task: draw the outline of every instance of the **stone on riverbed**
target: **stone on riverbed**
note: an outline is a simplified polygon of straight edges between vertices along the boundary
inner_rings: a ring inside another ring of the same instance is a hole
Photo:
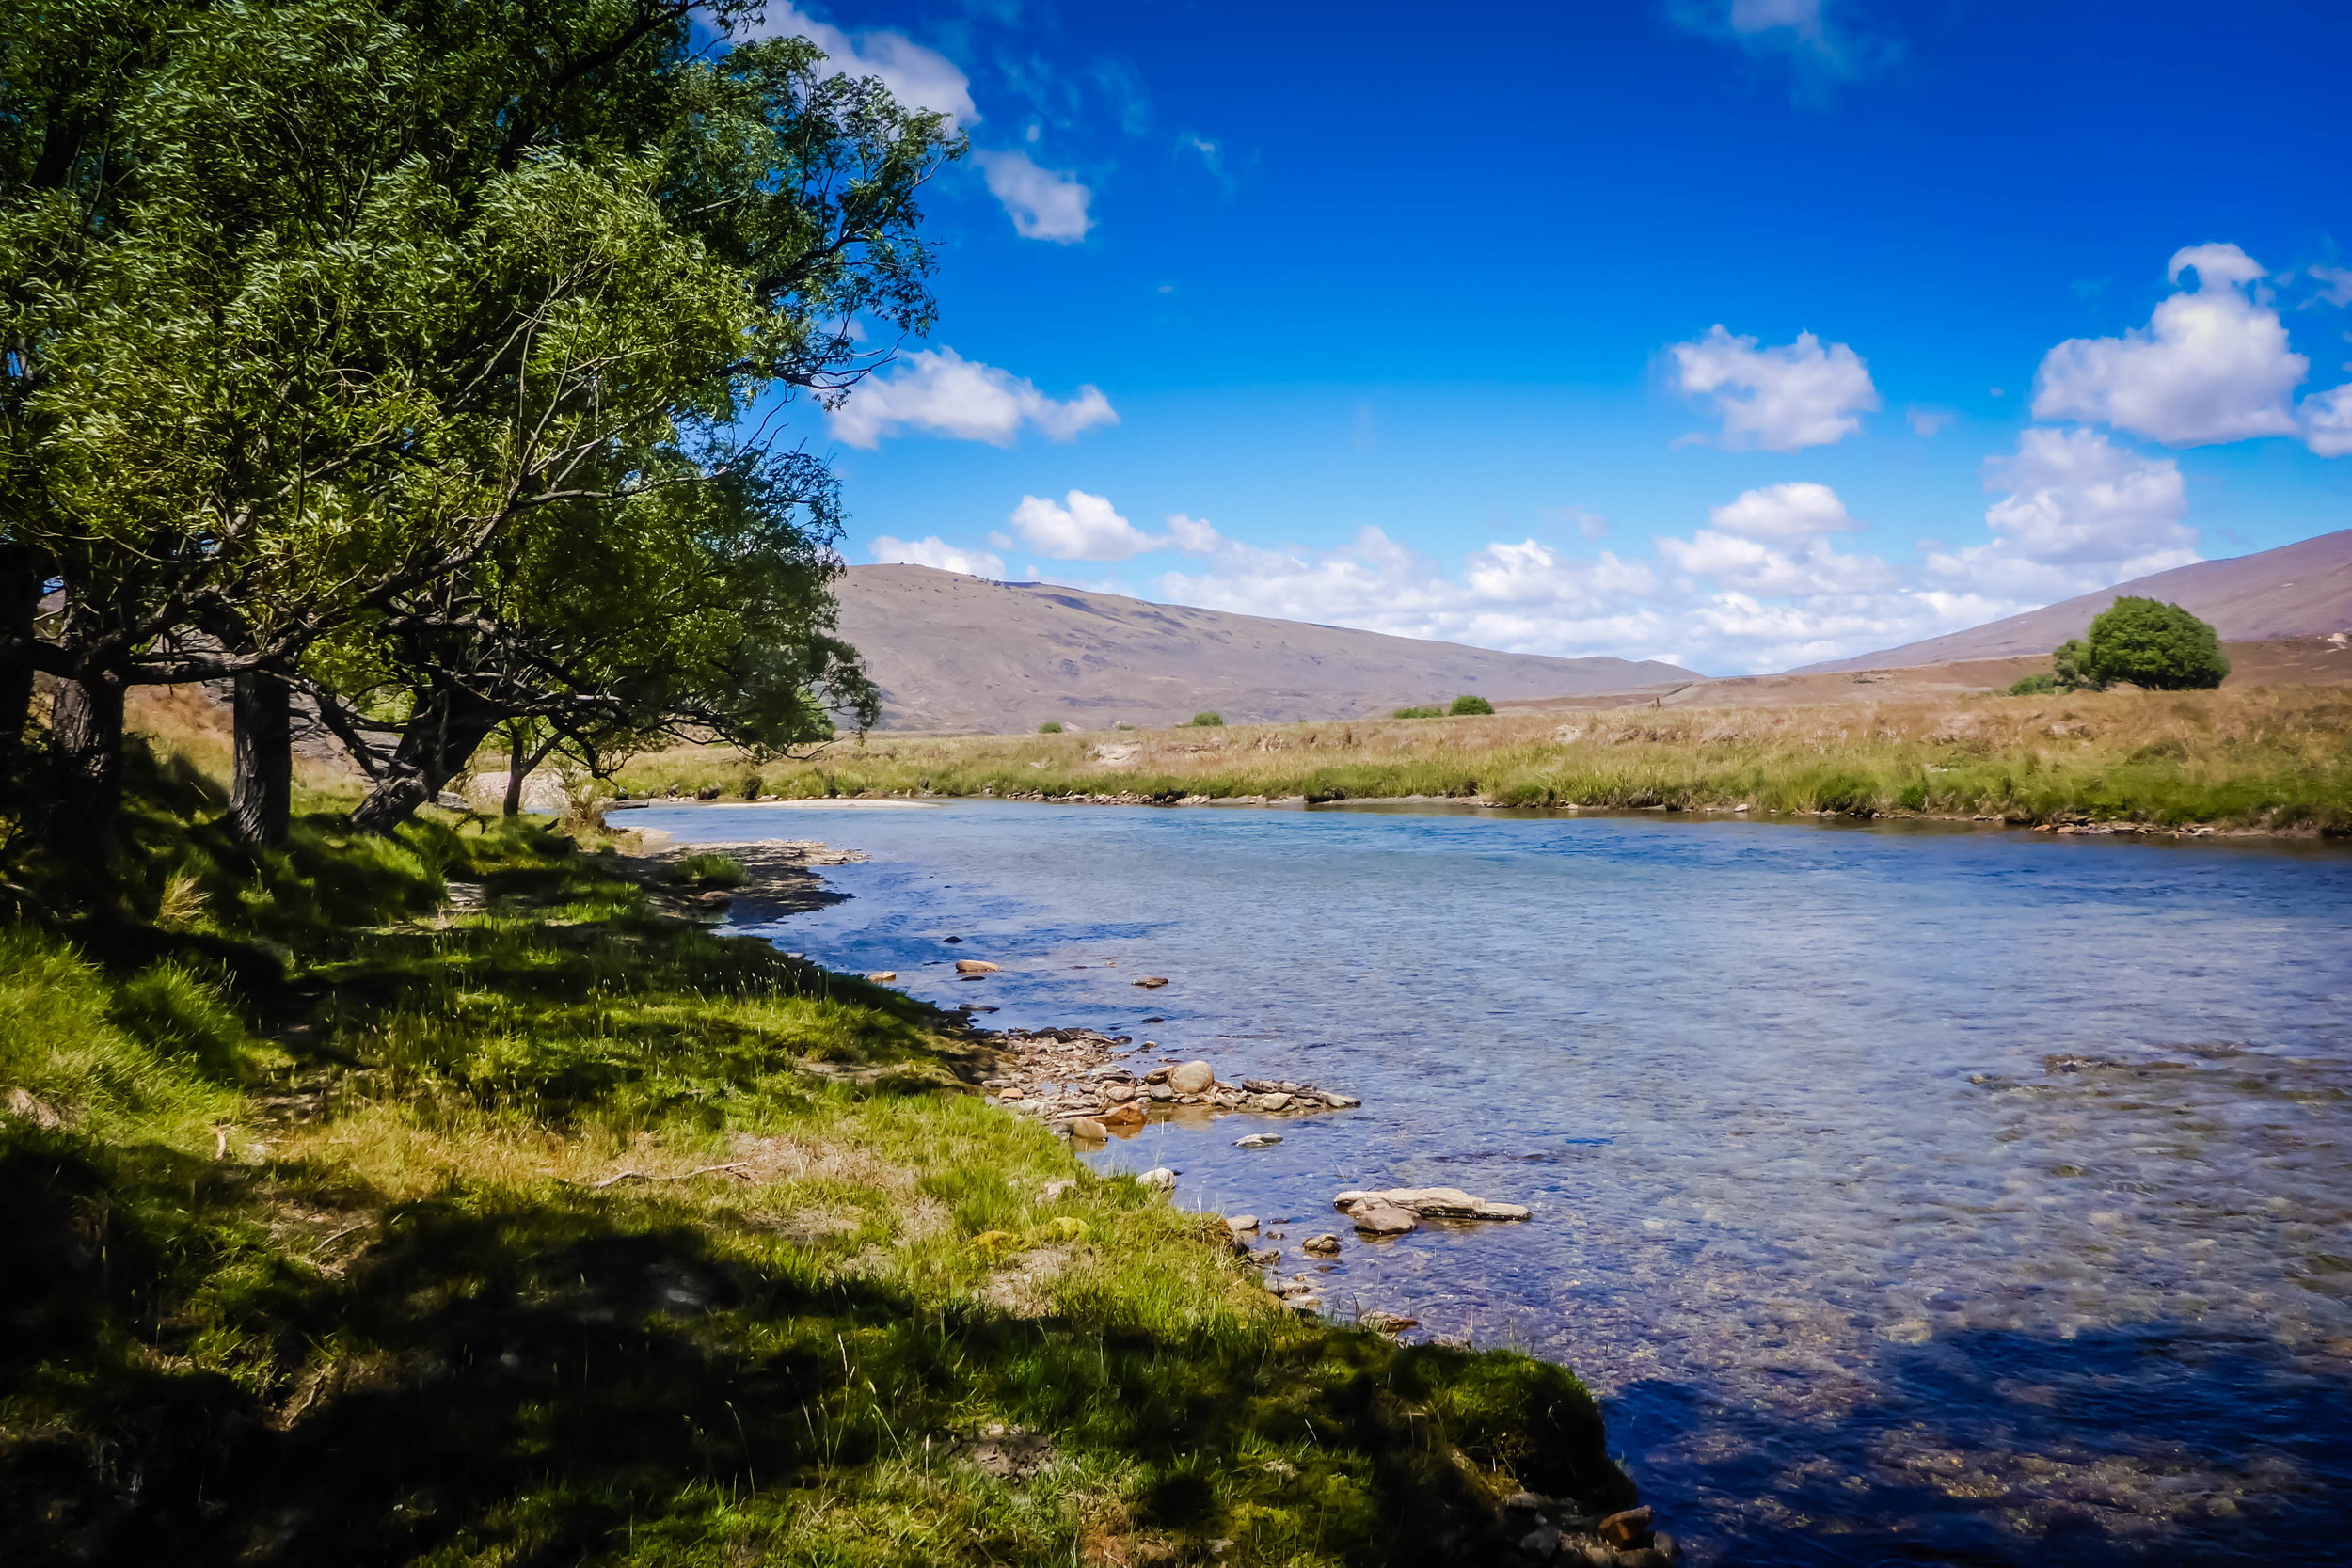
[[[1371,1201],[1408,1210],[1421,1217],[1523,1221],[1531,1217],[1531,1211],[1522,1206],[1482,1199],[1452,1187],[1343,1191],[1334,1197],[1334,1208],[1343,1212],[1351,1212],[1355,1205]]]
[[[1143,1107],[1131,1101],[1115,1105],[1099,1115],[1097,1118],[1104,1127],[1130,1127],[1142,1125],[1147,1118]]]
[[[1179,1173],[1167,1167],[1156,1167],[1143,1173],[1138,1180],[1147,1185],[1164,1191],[1173,1190]]]
[[[1073,1134],[1099,1141],[1108,1140],[1108,1131],[1101,1121],[1086,1117],[1074,1118],[1068,1124]]]
[[[871,983],[880,984],[886,984],[894,982],[898,978],[896,971],[882,971],[869,974],[866,977]]]
[[[1412,1211],[1384,1203],[1359,1203],[1350,1211],[1355,1228],[1361,1234],[1373,1236],[1405,1235],[1418,1227],[1418,1218]]]
[[[1208,1090],[1215,1083],[1214,1069],[1204,1061],[1193,1061],[1178,1066],[1169,1071],[1166,1080],[1169,1087],[1178,1095],[1197,1095]]]
[[[999,972],[1000,966],[983,960],[970,959],[959,959],[955,966],[958,972],[964,974],[982,974]]]
[[[1622,1549],[1645,1547],[1650,1543],[1655,1516],[1654,1510],[1646,1505],[1611,1514],[1600,1521],[1597,1532],[1612,1545]]]
[[[1335,1234],[1327,1233],[1310,1237],[1300,1243],[1302,1250],[1310,1254],[1327,1255],[1336,1255],[1341,1249],[1340,1238]]]
[[[1280,1144],[1283,1140],[1279,1135],[1263,1133],[1254,1133],[1236,1140],[1233,1147],[1238,1148],[1250,1149],[1268,1148]]]
[[[1257,1230],[1259,1224],[1258,1216],[1250,1214],[1228,1217],[1225,1222],[1230,1232],[1237,1237],[1247,1232]]]

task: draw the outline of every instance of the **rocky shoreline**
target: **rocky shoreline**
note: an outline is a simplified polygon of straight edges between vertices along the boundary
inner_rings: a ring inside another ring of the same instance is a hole
[[[1359,1108],[1360,1099],[1307,1083],[1246,1078],[1237,1084],[1217,1079],[1210,1063],[1162,1057],[1140,1072],[1122,1058],[1156,1051],[1156,1042],[1082,1028],[1004,1031],[997,1036],[1000,1069],[981,1085],[997,1102],[1017,1114],[1037,1117],[1057,1131],[1096,1141],[1188,1108],[1279,1116]]]

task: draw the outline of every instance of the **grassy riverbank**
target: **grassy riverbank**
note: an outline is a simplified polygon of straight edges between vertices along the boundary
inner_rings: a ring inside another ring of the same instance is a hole
[[[1627,1500],[1587,1396],[1565,1370],[1513,1354],[1412,1346],[1281,1312],[1221,1244],[1222,1228],[1125,1179],[1098,1180],[1050,1134],[970,1093],[979,1046],[950,1016],[708,930],[681,897],[628,874],[617,857],[530,825],[421,824],[386,844],[310,817],[283,854],[242,855],[211,828],[218,789],[183,766],[143,786],[119,883],[102,889],[21,868],[21,916],[0,931],[0,1556],[11,1562],[492,1563],[1365,1563],[1496,1560],[1497,1499],[1519,1487],[1615,1505]]]
[[[638,759],[619,783],[640,795],[716,787],[735,798],[755,780],[760,791],[789,797],[910,794],[1354,799],[1425,796],[1483,800],[1504,805],[1754,809],[1764,812],[1989,816],[2022,825],[2077,820],[2352,832],[2352,690],[2335,686],[2171,693],[2129,690],[2034,697],[1999,696],[1776,707],[1634,709],[1047,736],[925,738],[879,734],[834,744],[811,762],[752,764],[725,751],[680,751]]]

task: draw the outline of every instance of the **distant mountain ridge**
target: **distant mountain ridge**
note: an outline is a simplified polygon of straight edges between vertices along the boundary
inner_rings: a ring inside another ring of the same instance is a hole
[[[1358,630],[1171,605],[1041,583],[998,582],[913,564],[850,566],[836,585],[840,635],[860,649],[884,699],[884,728],[952,733],[1015,733],[1052,721],[1083,730],[1182,723],[1205,709],[1236,723],[1352,718],[1473,692],[1494,700],[1576,695],[1701,677],[1671,663],[1602,657],[1566,658],[1514,654]]]
[[[1789,673],[1831,673],[1895,668],[2049,653],[2062,641],[2083,635],[2093,618],[2122,595],[2144,596],[2179,604],[2213,625],[2224,642],[2265,641],[2298,637],[2328,636],[2352,627],[2352,530],[2343,530],[2266,551],[2174,568],[1957,633],[1852,657],[1804,666]]]

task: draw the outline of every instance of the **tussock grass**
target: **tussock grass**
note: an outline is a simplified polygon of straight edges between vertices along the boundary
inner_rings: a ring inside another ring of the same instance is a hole
[[[2129,690],[1771,707],[1556,711],[1457,719],[1409,718],[1083,736],[914,737],[880,733],[834,745],[811,762],[771,765],[767,787],[785,797],[915,795],[1345,800],[1437,796],[1524,806],[1713,809],[1744,805],[1764,812],[1989,816],[2015,824],[2095,820],[2352,832],[2352,690],[2326,686],[2167,693]],[[687,792],[740,766],[728,752],[686,750],[638,759],[619,780],[634,793]]]
[[[527,822],[411,827],[393,844],[352,839],[312,818],[283,853],[242,858],[208,827],[206,798],[150,784],[118,886],[76,890],[31,878],[40,914],[0,932],[0,1217],[11,1256],[0,1283],[0,1559],[11,1561],[891,1564],[1193,1561],[1309,1564],[1490,1560],[1494,1497],[1520,1486],[1612,1504],[1629,1500],[1589,1398],[1566,1370],[1509,1354],[1409,1347],[1280,1312],[1219,1244],[1222,1227],[1125,1178],[1097,1179],[1044,1130],[968,1092],[975,1043],[948,1015],[695,925],[665,895]]]

